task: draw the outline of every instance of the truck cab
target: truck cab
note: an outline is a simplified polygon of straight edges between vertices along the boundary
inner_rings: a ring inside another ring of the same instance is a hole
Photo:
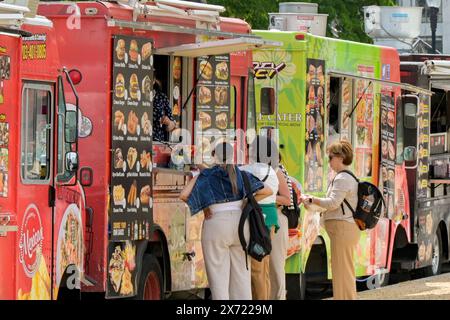
[[[1,282],[0,297],[4,299],[56,299],[61,288],[80,289],[80,279],[84,279],[83,230],[84,219],[84,196],[78,184],[77,168],[78,164],[77,145],[77,108],[68,109],[64,87],[69,87],[68,94],[76,95],[68,70],[60,64],[52,22],[36,14],[37,1],[30,3],[28,7],[9,1],[0,5],[1,9],[10,13],[2,16],[7,27],[2,30],[0,56],[0,114],[1,147],[0,154],[0,258],[2,262],[0,269]],[[71,276],[74,280],[70,283],[64,280]],[[69,102],[72,97],[67,95]]]

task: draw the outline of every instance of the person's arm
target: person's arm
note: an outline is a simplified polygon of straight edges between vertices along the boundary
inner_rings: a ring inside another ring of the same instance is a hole
[[[265,185],[263,186],[265,187],[255,192],[254,197],[257,202],[258,202],[272,195],[273,193],[273,192],[270,187],[269,187]]]
[[[163,117],[159,120],[161,124],[163,124],[167,126],[167,131],[171,132],[171,131],[175,130],[177,125],[175,120],[172,114],[172,109],[171,111],[169,100],[165,94],[161,93],[159,93],[160,100],[163,113]]]
[[[343,202],[348,191],[348,184],[349,184],[347,180],[343,178],[339,178],[334,180],[332,188],[328,197],[324,198],[320,198],[312,197],[312,203],[330,211],[339,208]]]
[[[277,170],[277,176],[279,184],[278,194],[276,197],[276,202],[278,205],[282,205],[289,206],[291,203],[291,198],[289,189],[286,178],[285,177],[281,170]]]
[[[183,189],[179,197],[179,199],[185,202],[187,202],[190,195],[192,191],[196,181],[197,181],[198,175],[191,179],[187,186]]]

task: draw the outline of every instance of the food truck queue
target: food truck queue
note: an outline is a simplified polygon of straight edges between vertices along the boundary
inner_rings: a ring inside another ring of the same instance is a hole
[[[0,126],[3,138],[0,158],[2,179],[0,255],[9,262],[0,266],[2,281],[0,297],[11,299],[63,299],[89,292],[103,293],[108,298],[162,299],[172,292],[208,288],[200,240],[202,214],[192,217],[186,205],[177,198],[191,177],[195,167],[178,163],[171,153],[181,141],[187,146],[181,158],[195,154],[206,161],[219,137],[225,139],[228,129],[247,129],[247,102],[253,103],[251,49],[278,44],[253,35],[248,24],[238,19],[219,17],[224,7],[181,1],[157,0],[146,4],[122,2],[67,2],[40,3],[38,9],[48,27],[24,26],[20,29],[30,31],[31,36],[1,35],[10,63],[10,78],[2,80],[4,103],[15,107],[3,108]],[[155,73],[161,82],[163,93],[168,96],[173,118],[178,123],[168,141],[156,141],[152,136]],[[57,71],[70,66],[70,83],[62,87],[67,76]],[[229,138],[237,144],[246,142],[241,136]],[[64,104],[64,96],[72,103]]]

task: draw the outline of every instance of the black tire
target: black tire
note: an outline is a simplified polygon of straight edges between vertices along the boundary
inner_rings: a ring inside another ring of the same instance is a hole
[[[442,269],[443,255],[443,251],[441,233],[439,226],[436,231],[435,236],[433,239],[432,246],[432,263],[430,266],[423,268],[423,274],[426,278],[427,277],[433,276],[441,274]],[[435,247],[437,246],[438,248]]]
[[[137,300],[163,300],[163,278],[161,268],[159,263],[157,259],[154,255],[150,254],[145,254],[143,258],[142,270],[139,278],[138,289],[138,293],[135,298]]]
[[[287,297],[286,295],[287,300],[305,300],[306,292],[306,277],[304,273],[301,273],[297,274],[286,274],[286,281]]]

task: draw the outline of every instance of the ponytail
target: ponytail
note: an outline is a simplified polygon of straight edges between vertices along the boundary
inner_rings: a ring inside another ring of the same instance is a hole
[[[234,165],[228,164],[226,166],[225,164],[225,169],[229,177],[231,183],[232,189],[232,191],[234,195],[238,195],[237,176],[236,168]]]

